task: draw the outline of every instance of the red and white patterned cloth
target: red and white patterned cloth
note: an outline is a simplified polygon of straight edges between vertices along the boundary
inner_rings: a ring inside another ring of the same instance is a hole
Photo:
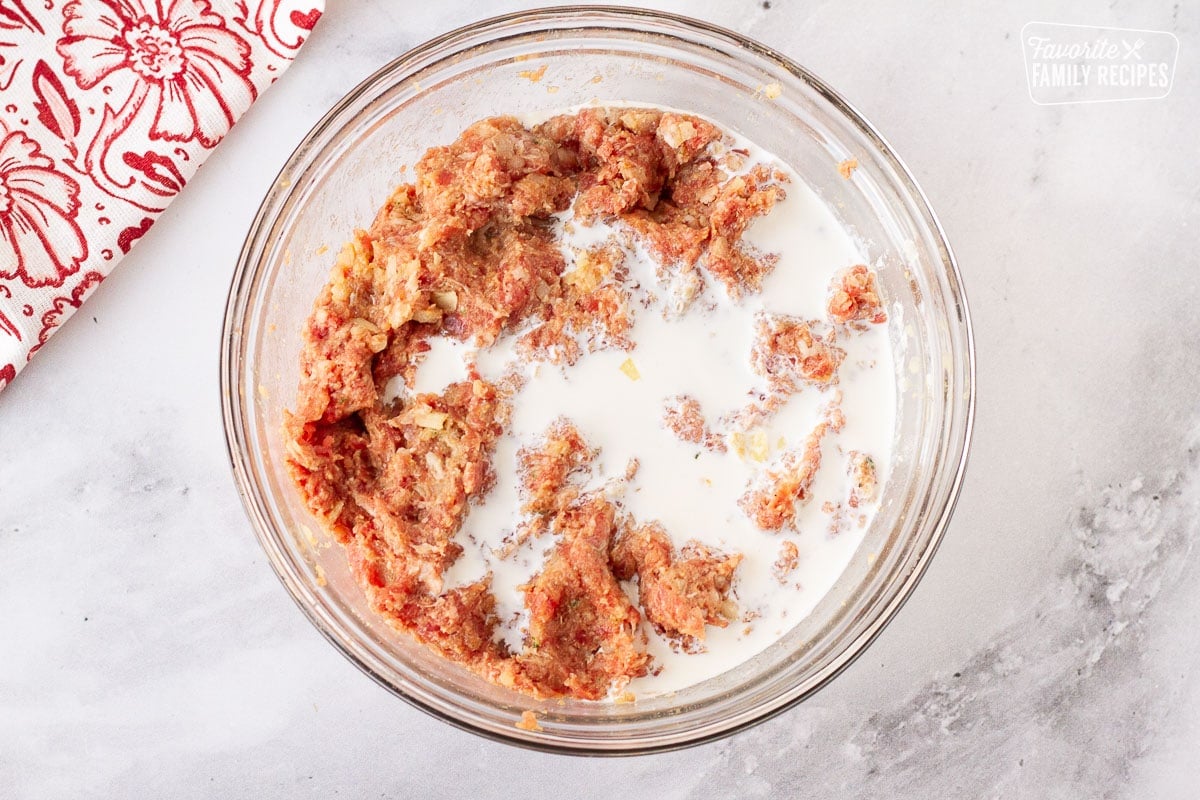
[[[0,389],[4,388],[148,229],[234,123],[289,64],[322,13],[325,0],[0,0]]]

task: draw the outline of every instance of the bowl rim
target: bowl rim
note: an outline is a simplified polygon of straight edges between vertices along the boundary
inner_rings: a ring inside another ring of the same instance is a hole
[[[911,171],[880,132],[858,109],[816,74],[775,49],[728,28],[681,14],[613,5],[561,5],[507,13],[478,20],[425,41],[373,71],[335,103],[302,138],[284,162],[254,216],[239,254],[227,297],[218,367],[220,396],[227,454],[241,503],[273,572],[306,618],[346,659],[388,692],[438,720],[487,739],[536,751],[568,755],[627,756],[680,750],[731,736],[782,714],[823,689],[868,649],[910,598],[940,546],[959,498],[972,443],[976,405],[976,357],[972,319],[958,262],[941,223]],[[327,128],[384,75],[415,67],[428,68],[458,56],[464,49],[451,49],[435,62],[421,65],[426,56],[510,23],[587,18],[592,27],[623,29],[626,21],[669,23],[719,40],[760,57],[805,83],[866,138],[895,172],[900,186],[935,240],[954,297],[967,371],[961,376],[963,397],[959,402],[961,450],[955,465],[952,451],[946,467],[954,466],[945,502],[931,528],[928,544],[918,553],[905,579],[865,628],[835,658],[822,677],[806,691],[728,725],[669,742],[598,748],[533,739],[476,725],[446,713],[405,692],[350,649],[302,597],[293,577],[284,571],[282,555],[267,532],[271,527],[250,477],[252,467],[249,452],[240,452],[239,443],[248,439],[237,376],[242,375],[242,323],[248,310],[239,300],[257,275],[259,263],[249,263],[258,237],[268,225],[278,197],[291,189],[283,179],[310,149],[318,146]]]

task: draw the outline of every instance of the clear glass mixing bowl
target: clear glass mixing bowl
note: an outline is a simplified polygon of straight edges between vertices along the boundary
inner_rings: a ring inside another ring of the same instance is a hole
[[[570,6],[497,17],[450,33],[400,56],[353,90],[316,125],[290,158],[252,223],[231,287],[223,335],[221,373],[224,418],[233,471],[249,517],[274,570],[312,623],[359,668],[403,699],[457,726],[508,742],[560,752],[619,754],[679,748],[725,735],[774,715],[815,692],[861,654],[912,592],[946,530],[964,470],[973,416],[974,356],[967,306],[954,258],[937,220],[910,173],[875,129],[829,86],[788,58],[740,35],[694,20],[633,9]],[[772,647],[728,673],[673,695],[641,698],[636,703],[540,702],[494,687],[394,631],[371,612],[348,570],[342,549],[330,542],[304,508],[283,467],[282,414],[295,397],[302,326],[339,246],[355,227],[363,227],[426,147],[451,141],[466,124],[489,115],[540,112],[598,100],[648,103],[698,112],[786,160],[864,244],[893,312],[890,331],[897,356],[896,460],[877,515],[852,563],[817,609]],[[527,708],[537,712],[542,731],[525,731],[514,724]],[[847,181],[835,166],[852,155],[859,165]],[[544,78],[535,82],[517,74],[544,67]]]

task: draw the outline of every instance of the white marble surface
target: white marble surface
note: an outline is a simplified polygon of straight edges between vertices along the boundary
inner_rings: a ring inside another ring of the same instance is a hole
[[[0,400],[0,797],[497,797],[521,794],[573,797],[1194,797],[1200,734],[1200,566],[1193,551],[1200,519],[1200,459],[1195,448],[1200,341],[1196,248],[1200,176],[1194,127],[1199,116],[1197,6],[1018,2],[969,18],[957,3],[884,4],[733,0],[659,4],[741,30],[790,54],[838,87],[883,130],[920,179],[958,251],[975,318],[979,363],[979,418],[968,478],[951,531],[916,595],[870,651],[824,692],[782,717],[730,740],[678,753],[615,762],[554,757],[489,743],[426,717],[378,688],[328,646],[303,618],[270,572],[242,513],[227,466],[217,395],[218,339],[228,281],[249,219],[287,153],[330,104],[382,63],[433,34],[519,4],[329,0],[329,12],[291,72],[255,106],[144,241]],[[1039,108],[1029,100],[1017,36],[1030,19],[1173,30],[1181,42],[1175,90],[1165,101]]]

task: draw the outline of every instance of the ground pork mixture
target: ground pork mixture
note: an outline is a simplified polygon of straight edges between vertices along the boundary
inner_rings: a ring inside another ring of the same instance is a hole
[[[496,483],[491,458],[507,427],[520,378],[490,382],[474,371],[437,395],[413,392],[416,371],[432,337],[448,337],[486,349],[503,336],[519,336],[517,352],[530,361],[569,367],[590,349],[630,349],[631,299],[620,247],[596,247],[568,270],[554,227],[565,215],[581,226],[600,221],[625,229],[645,247],[684,308],[713,280],[733,299],[759,290],[776,260],[742,245],[747,226],[784,196],[784,175],[760,165],[741,171],[738,153],[711,154],[722,133],[705,119],[655,110],[590,108],[530,127],[506,116],[473,123],[452,145],[430,148],[416,165],[414,182],[397,187],[366,231],[357,231],[342,251],[305,327],[296,410],[287,417],[288,467],[310,510],[347,549],[352,569],[375,611],[437,652],[497,684],[539,697],[604,698],[652,669],[643,622],[684,649],[702,646],[707,629],[739,618],[731,592],[740,557],[691,542],[678,547],[659,523],[635,519],[602,493],[582,490],[573,476],[586,469],[596,453],[565,417],[553,424],[538,445],[521,449],[517,540],[553,534],[555,543],[540,571],[522,588],[527,616],[520,648],[502,638],[489,577],[448,589],[443,576],[463,551],[454,539],[469,512]],[[776,316],[760,320],[752,364],[776,395],[835,384],[842,353],[819,322]],[[787,453],[741,501],[746,513],[764,529],[777,531],[793,517],[820,462],[820,438],[838,422],[831,411],[800,450]],[[835,278],[827,309],[835,326],[885,320],[872,272],[856,266]],[[710,429],[695,399],[680,396],[665,407],[665,424],[681,439],[724,452],[724,436]],[[853,462],[860,497],[873,490],[865,460]],[[794,567],[796,553],[784,548],[779,571]]]

